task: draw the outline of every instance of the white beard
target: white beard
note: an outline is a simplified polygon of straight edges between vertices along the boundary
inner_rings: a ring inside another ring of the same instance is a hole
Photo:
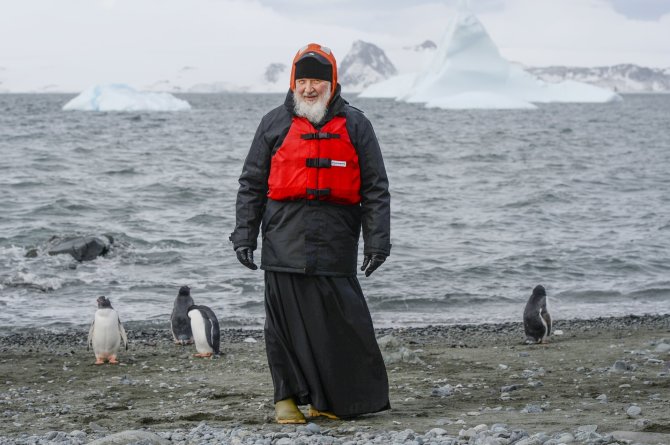
[[[325,93],[319,97],[315,103],[310,104],[305,101],[301,95],[299,95],[295,90],[293,94],[294,102],[294,111],[296,115],[308,119],[313,124],[319,123],[324,117],[327,111],[328,106],[328,102],[330,98],[330,82],[328,82],[328,86]]]

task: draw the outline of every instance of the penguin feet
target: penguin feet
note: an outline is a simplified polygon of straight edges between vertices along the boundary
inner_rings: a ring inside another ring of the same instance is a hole
[[[305,424],[306,420],[302,412],[298,408],[295,402],[292,398],[290,398],[280,401],[275,404],[275,418],[277,423],[282,424]]]
[[[327,411],[320,411],[315,408],[311,405],[309,405],[309,409],[308,414],[309,417],[325,417],[332,420],[341,420],[336,415],[331,412]]]
[[[97,365],[101,365],[105,363],[105,360],[102,358],[96,357],[96,360],[94,364]]]
[[[213,355],[214,354],[210,352],[208,353],[197,353],[193,355],[194,357],[203,358],[211,358]]]
[[[116,357],[117,356],[110,356],[108,361],[110,365],[111,364],[119,364],[119,362]]]

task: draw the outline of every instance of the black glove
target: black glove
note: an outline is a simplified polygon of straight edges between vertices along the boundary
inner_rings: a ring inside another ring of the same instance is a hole
[[[238,261],[249,269],[254,270],[258,269],[258,267],[253,261],[253,251],[250,247],[246,246],[242,246],[235,249]]]
[[[382,254],[374,253],[376,254],[365,254],[364,257],[363,263],[360,270],[365,272],[365,276],[368,277],[380,266],[385,262],[386,256]]]

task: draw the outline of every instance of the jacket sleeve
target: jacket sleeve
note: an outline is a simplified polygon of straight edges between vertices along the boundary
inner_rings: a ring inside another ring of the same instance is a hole
[[[353,142],[358,151],[361,174],[361,195],[362,227],[364,246],[364,254],[371,254],[378,253],[388,256],[391,250],[390,233],[390,199],[389,184],[380,147],[376,136],[370,121],[357,111],[353,131],[355,135]]]
[[[267,180],[269,172],[272,145],[266,130],[267,120],[267,115],[260,123],[253,140],[248,154],[244,163],[242,172],[239,179],[239,186],[236,203],[236,226],[230,237],[234,250],[245,245],[255,250],[257,246],[257,242],[263,211],[267,198]]]

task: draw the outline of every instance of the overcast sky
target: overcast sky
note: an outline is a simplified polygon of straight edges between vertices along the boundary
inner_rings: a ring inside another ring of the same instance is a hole
[[[332,47],[338,59],[342,59],[354,40],[361,39],[376,44],[389,52],[430,39],[439,43],[448,21],[458,4],[458,0],[308,0],[21,0],[4,2],[0,8],[0,90],[36,90],[52,84],[74,91],[95,83],[112,81],[143,85],[160,80],[189,79],[193,81],[220,81],[239,82],[260,76],[269,62],[289,63],[298,48],[313,40]],[[670,67],[670,0],[471,0],[470,4],[506,58],[528,65],[568,65],[589,66],[630,63],[656,67]]]

